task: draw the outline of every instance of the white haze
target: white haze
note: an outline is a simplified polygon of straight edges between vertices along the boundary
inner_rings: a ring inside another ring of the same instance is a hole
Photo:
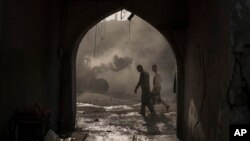
[[[116,95],[123,97],[134,95],[133,91],[137,82],[139,78],[139,74],[136,70],[136,65],[141,64],[143,65],[145,70],[149,72],[152,85],[152,79],[154,74],[151,69],[152,64],[157,64],[159,68],[159,71],[163,78],[163,82],[162,86],[163,90],[162,94],[167,94],[172,91],[174,75],[176,68],[174,56],[171,49],[169,44],[163,36],[153,27],[143,20],[136,16],[135,16],[130,24],[131,28],[130,37],[129,41],[129,21],[112,21],[107,22],[105,35],[103,40],[100,39],[100,35],[104,28],[100,27],[104,27],[104,23],[98,24],[97,45],[99,50],[93,58],[93,52],[95,44],[95,32],[96,28],[95,26],[87,32],[86,36],[82,40],[79,47],[77,58],[77,77],[82,77],[84,72],[83,63],[83,58],[91,58],[91,67],[98,66],[102,64],[107,64],[113,61],[113,56],[117,55],[120,57],[129,57],[133,58],[133,62],[126,68],[122,70],[117,72],[109,71],[102,73],[98,74],[98,78],[103,78],[107,80],[109,84],[109,89],[108,94]]]

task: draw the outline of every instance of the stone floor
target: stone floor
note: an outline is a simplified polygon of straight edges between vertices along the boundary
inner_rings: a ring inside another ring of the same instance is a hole
[[[121,101],[118,99],[111,97],[98,94],[84,94],[78,97],[77,110],[77,133],[82,135],[82,138],[87,141],[162,141],[176,141],[177,139],[175,134],[176,126],[176,114],[174,105],[170,103],[170,108],[167,113],[163,105],[156,105],[155,108],[158,115],[150,115],[149,113],[144,117],[139,114],[138,113],[140,107],[140,103],[135,103],[139,101],[134,101],[134,103]],[[87,104],[85,100],[90,97],[94,100],[89,100]],[[109,104],[103,104],[105,100],[109,100]],[[98,98],[102,98],[101,103],[98,103]]]

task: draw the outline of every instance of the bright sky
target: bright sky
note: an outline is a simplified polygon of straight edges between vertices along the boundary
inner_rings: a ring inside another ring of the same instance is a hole
[[[104,19],[107,21],[114,20],[115,20],[116,15],[117,16],[117,20],[119,21],[123,21],[128,20],[126,19],[130,16],[131,12],[124,10],[120,11],[119,11],[111,15]]]

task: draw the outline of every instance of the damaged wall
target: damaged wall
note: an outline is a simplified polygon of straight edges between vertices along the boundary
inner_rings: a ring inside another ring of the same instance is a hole
[[[238,1],[232,0],[230,2],[222,0],[220,1],[203,1],[191,0],[189,4],[189,18],[190,26],[187,31],[187,41],[185,61],[185,92],[184,96],[185,106],[185,125],[188,132],[185,133],[188,140],[228,140],[229,134],[228,132],[230,124],[244,124],[249,123],[249,70],[249,24],[249,1],[243,0]]]
[[[250,90],[249,92],[250,84],[250,27],[249,29],[250,22],[250,2],[246,0],[242,0],[238,1],[232,0],[230,2],[230,43],[232,58],[233,65],[232,74],[230,85],[228,89],[227,97],[227,101],[230,107],[230,124],[250,124]]]

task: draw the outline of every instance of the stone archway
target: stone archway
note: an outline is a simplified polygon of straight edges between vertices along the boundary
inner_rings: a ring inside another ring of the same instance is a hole
[[[177,67],[177,114],[177,135],[180,139],[182,135],[182,131],[183,97],[183,82],[184,76],[181,53],[178,47],[183,46],[184,42],[184,35],[182,31],[183,29],[176,31],[179,27],[173,27],[172,24],[163,22],[159,19],[151,19],[147,14],[153,11],[146,11],[142,8],[124,4],[125,5],[120,5],[120,3],[110,5],[107,7],[103,6],[101,7],[93,7],[88,9],[88,11],[94,11],[95,14],[91,16],[87,15],[77,15],[71,19],[68,17],[70,21],[65,32],[65,37],[62,59],[62,74],[61,78],[63,79],[61,82],[61,108],[61,112],[60,117],[63,124],[63,128],[69,130],[73,130],[75,125],[76,107],[76,57],[79,44],[81,40],[88,30],[94,25],[104,18],[122,9],[126,9],[137,15],[146,21],[158,30],[169,42],[171,46],[176,59]],[[176,38],[181,39],[180,42],[177,42]],[[180,26],[182,29],[182,25]]]

